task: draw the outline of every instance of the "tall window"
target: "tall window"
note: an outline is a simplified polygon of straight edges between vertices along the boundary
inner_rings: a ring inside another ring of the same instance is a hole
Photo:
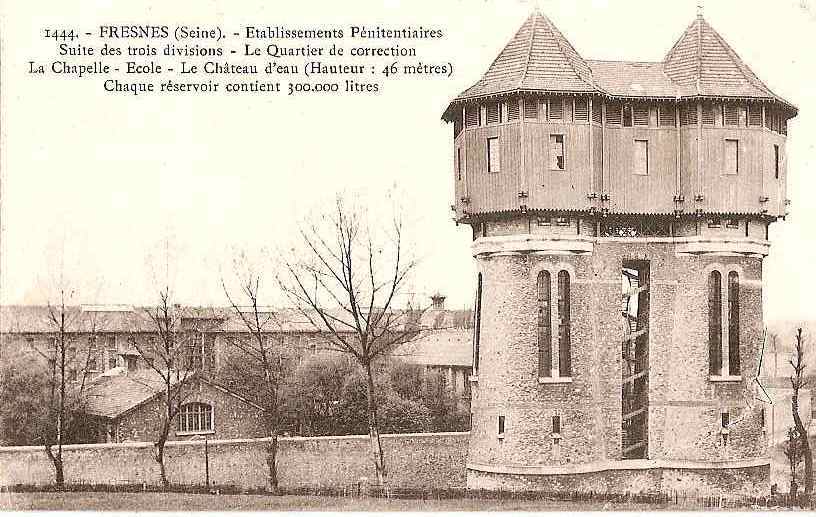
[[[192,339],[192,342],[188,345],[186,361],[187,367],[191,370],[200,370],[203,368],[204,344],[204,334],[200,334]]]
[[[564,135],[560,134],[550,134],[550,168],[553,170],[565,170],[564,147]]]
[[[106,369],[111,369],[117,367],[118,351],[116,346],[115,337],[114,335],[110,335],[105,337],[105,347],[107,359]]]
[[[737,174],[739,170],[739,141],[735,139],[725,139],[724,144],[724,167],[723,174]]]
[[[537,283],[538,316],[537,327],[538,363],[538,377],[550,377],[552,370],[551,348],[552,344],[551,319],[551,285],[550,272],[543,271],[538,274]]]
[[[88,355],[87,370],[90,372],[97,372],[99,368],[98,363],[98,351],[96,347],[96,336],[89,336],[88,349]]]
[[[722,345],[721,298],[722,294],[721,287],[722,281],[720,271],[712,271],[709,277],[708,283],[709,335],[709,371],[711,375],[720,375],[722,367]]]
[[[634,140],[635,145],[634,150],[635,154],[634,165],[634,173],[638,175],[648,175],[649,171],[648,141],[649,140]]]
[[[477,287],[476,294],[474,331],[473,362],[473,367],[474,375],[478,375],[480,350],[479,351],[480,341],[481,311],[482,293],[482,274],[479,272],[477,279]]]
[[[571,377],[571,366],[570,325],[570,277],[567,271],[563,270],[558,273],[558,306],[559,338],[559,375],[562,377]]]
[[[457,176],[458,180],[462,180],[462,165],[461,152],[461,148],[457,148],[456,151],[456,160]]]
[[[498,137],[489,137],[487,140],[487,156],[488,172],[499,172],[500,168],[500,160],[499,141]]]
[[[774,145],[774,168],[775,178],[777,179],[779,178],[780,160],[779,146],[775,144]]]
[[[729,375],[740,375],[739,332],[739,281],[737,272],[731,271],[728,275],[728,322],[729,334],[728,338],[729,356]]]
[[[178,432],[208,432],[213,431],[213,409],[211,405],[203,403],[189,403],[182,406],[178,416]]]

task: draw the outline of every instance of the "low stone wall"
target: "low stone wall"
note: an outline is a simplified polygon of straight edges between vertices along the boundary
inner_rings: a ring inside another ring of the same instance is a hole
[[[342,487],[356,483],[362,478],[375,479],[367,436],[338,437],[283,438],[279,440],[278,463],[279,483],[282,488],[313,487]],[[381,436],[391,486],[410,488],[433,488],[464,487],[466,483],[466,461],[468,433],[387,434]],[[152,443],[133,443],[77,445],[64,446],[65,483],[74,484],[142,484],[155,485],[159,483],[159,469],[153,457]],[[212,485],[233,485],[247,489],[265,488],[267,481],[267,467],[264,454],[269,439],[209,441],[209,476]],[[46,485],[54,482],[53,468],[42,447],[0,447],[0,485]],[[168,479],[174,484],[203,485],[205,481],[205,455],[203,439],[198,441],[168,442],[165,453]]]

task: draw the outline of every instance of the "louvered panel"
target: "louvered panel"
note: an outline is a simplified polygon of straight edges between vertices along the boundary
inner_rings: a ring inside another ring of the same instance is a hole
[[[709,125],[715,125],[715,106],[711,103],[704,103],[702,107],[702,124]]]
[[[772,116],[774,111],[771,107],[766,107],[765,114],[765,127],[769,129],[773,128],[772,127]]]
[[[500,104],[497,102],[491,102],[486,105],[486,116],[488,124],[495,124],[500,122]]]
[[[633,115],[634,125],[643,126],[649,126],[649,108],[648,104],[644,103],[637,103],[633,105]]]
[[[738,126],[740,118],[739,113],[739,105],[731,103],[726,103],[723,108],[723,115],[724,125],[733,126]]]
[[[507,114],[508,121],[514,121],[519,119],[520,115],[519,103],[519,99],[515,98],[508,101],[508,105]]]
[[[584,122],[589,120],[588,101],[586,98],[576,98],[575,100],[574,117],[575,121],[584,121]]]
[[[467,106],[465,110],[465,124],[468,128],[472,127],[476,127],[479,125],[480,113],[480,108],[477,104],[472,106]]]
[[[684,104],[680,109],[680,118],[681,126],[697,125],[697,105]]]
[[[538,119],[538,100],[534,98],[524,98],[524,119]]]
[[[603,117],[603,102],[599,99],[593,99],[592,108],[592,116],[593,122],[602,123]]]
[[[569,97],[565,97],[563,100],[563,121],[568,122],[573,122],[573,98]]]
[[[758,103],[750,103],[748,106],[748,124],[752,126],[762,126],[762,105]]]
[[[617,102],[612,102],[607,104],[606,113],[606,120],[607,124],[614,124],[618,125],[622,123],[622,107],[621,103]]]
[[[454,140],[460,134],[463,129],[463,123],[461,115],[456,115],[454,118]]]
[[[675,106],[673,105],[664,103],[664,104],[659,105],[659,125],[662,127],[676,127],[676,119]]]
[[[560,121],[564,119],[564,99],[560,97],[549,98],[548,120],[556,121]]]

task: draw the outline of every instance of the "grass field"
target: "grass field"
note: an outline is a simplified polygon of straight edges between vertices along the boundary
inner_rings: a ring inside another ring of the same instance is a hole
[[[522,511],[635,510],[656,510],[654,506],[642,504],[567,502],[540,500],[513,500],[509,501],[464,499],[424,500],[312,496],[226,495],[163,493],[49,492],[5,493],[0,494],[0,510],[52,510],[151,511],[204,511],[256,510],[387,511]],[[664,509],[680,509],[675,506]]]

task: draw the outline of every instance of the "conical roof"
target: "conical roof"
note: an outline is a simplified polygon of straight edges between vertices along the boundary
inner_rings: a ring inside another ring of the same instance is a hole
[[[664,71],[675,84],[694,88],[697,95],[708,96],[721,96],[778,98],[748,67],[737,54],[725,41],[706,21],[702,15],[698,15],[664,58]]]
[[[699,14],[666,56],[663,62],[593,61],[584,59],[563,35],[547,16],[536,10],[526,20],[510,41],[499,54],[479,81],[456,97],[450,104],[443,117],[448,120],[455,105],[473,99],[524,91],[572,93],[595,93],[612,97],[678,99],[701,97],[719,97],[767,99],[780,102],[796,114],[796,108],[770,90],[750,69],[727,43]]]
[[[532,13],[490,66],[482,78],[474,85],[458,96],[456,100],[493,95],[516,90],[540,90],[574,92],[590,92],[596,90],[593,84],[591,70],[586,62],[557,28],[548,17],[537,10]]]

